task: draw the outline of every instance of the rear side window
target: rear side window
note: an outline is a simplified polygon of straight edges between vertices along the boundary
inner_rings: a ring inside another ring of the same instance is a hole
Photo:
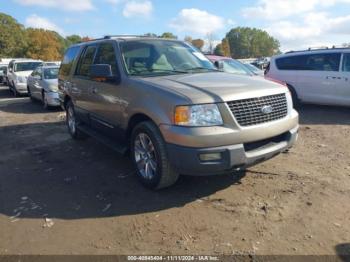
[[[342,71],[346,72],[350,72],[350,54],[344,54],[343,57],[343,62]]]
[[[59,74],[63,76],[68,76],[70,72],[74,61],[79,51],[80,47],[78,46],[74,47],[72,47],[67,50],[64,56],[60,69]]]
[[[294,56],[290,56],[276,59],[276,65],[279,70],[296,70],[319,71],[339,71],[340,60],[341,54],[339,53],[321,53],[319,54],[302,55]]]
[[[80,57],[76,73],[76,75],[87,77],[89,76],[89,74],[90,66],[93,64],[95,56],[96,50],[96,46],[88,46],[84,51],[81,57]]]
[[[116,58],[114,48],[112,43],[101,43],[99,47],[95,59],[94,64],[106,64],[111,65],[111,67],[113,75],[117,75],[117,69]]]

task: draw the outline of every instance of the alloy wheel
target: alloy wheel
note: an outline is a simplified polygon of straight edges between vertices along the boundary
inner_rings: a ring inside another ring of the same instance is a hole
[[[75,118],[74,109],[73,110],[72,106],[69,106],[67,110],[67,120],[69,129],[72,134],[75,134],[76,130],[76,122]]]
[[[150,138],[147,134],[143,133],[139,133],[136,137],[135,139],[134,146],[134,155],[137,166],[138,169],[141,175],[146,179],[151,179],[156,175],[157,169],[157,157],[155,149],[151,139]]]

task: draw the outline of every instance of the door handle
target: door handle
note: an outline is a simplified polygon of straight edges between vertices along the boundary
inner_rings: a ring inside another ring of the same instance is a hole
[[[339,80],[343,78],[340,77],[332,76],[327,76],[326,79],[333,79],[334,80],[339,79]]]

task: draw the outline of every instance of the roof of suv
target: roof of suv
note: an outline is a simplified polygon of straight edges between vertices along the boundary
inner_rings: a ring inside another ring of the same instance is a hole
[[[88,41],[79,43],[74,45],[75,46],[79,46],[87,44],[96,42],[96,43],[107,40],[125,41],[149,40],[158,40],[173,41],[177,41],[182,42],[182,41],[177,39],[163,38],[146,36],[132,35],[109,35],[102,38],[92,39]]]
[[[306,50],[294,51],[290,51],[280,55],[274,56],[274,58],[277,58],[287,56],[303,55],[307,54],[328,53],[340,53],[345,51],[350,52],[350,48],[326,48],[312,49],[310,48]]]

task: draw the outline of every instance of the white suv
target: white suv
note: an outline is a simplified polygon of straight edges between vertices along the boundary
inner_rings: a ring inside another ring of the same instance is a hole
[[[9,64],[8,70],[7,72],[8,84],[10,89],[14,94],[16,96],[19,94],[26,94],[28,93],[27,88],[27,80],[28,76],[32,73],[32,71],[42,64],[42,61],[38,60],[26,59],[15,59],[17,60],[12,60]]]
[[[287,84],[292,94],[295,105],[299,102],[319,104],[330,105],[350,106],[350,48],[332,48],[330,49],[306,50],[307,51],[290,52],[282,55],[276,56],[271,59],[270,64],[266,71],[266,77],[272,79],[283,81]]]

